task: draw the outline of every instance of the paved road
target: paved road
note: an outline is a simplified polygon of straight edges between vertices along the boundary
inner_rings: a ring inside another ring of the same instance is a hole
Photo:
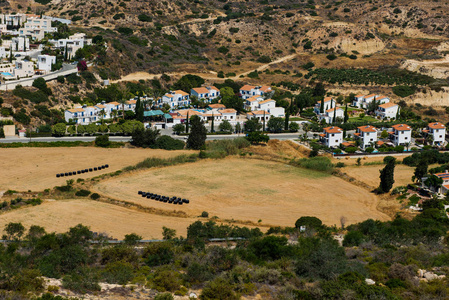
[[[95,140],[95,136],[85,136],[83,137],[48,137],[32,138],[31,141],[38,142],[46,142],[69,141],[78,141],[89,142]],[[282,140],[295,139],[299,137],[299,133],[283,133],[279,134],[269,134],[271,139],[277,139]],[[244,134],[233,134],[231,135],[208,135],[206,140],[213,140],[232,139],[245,136]],[[26,143],[31,140],[28,138],[16,138],[12,138],[0,139],[0,143],[6,143],[21,142]],[[131,137],[121,136],[111,136],[110,139],[111,141],[122,142],[129,142],[131,139]],[[180,136],[172,135],[172,137],[183,140],[187,139],[187,136]]]

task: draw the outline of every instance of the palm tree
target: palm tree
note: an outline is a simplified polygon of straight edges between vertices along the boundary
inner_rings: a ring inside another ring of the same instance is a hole
[[[103,109],[99,112],[100,114],[101,123],[103,124],[103,120],[105,116],[105,110]]]
[[[125,115],[124,110],[124,106],[129,97],[129,88],[125,85],[119,85],[119,89],[121,93],[121,97],[119,97],[118,102],[121,104],[122,108],[122,117],[124,121]]]
[[[111,113],[112,116],[114,121],[116,121],[116,118],[118,114],[118,111],[116,110],[112,110]]]

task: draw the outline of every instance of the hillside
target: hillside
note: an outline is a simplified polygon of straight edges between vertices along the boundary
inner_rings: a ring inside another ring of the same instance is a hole
[[[128,78],[147,80],[167,73],[172,77],[167,86],[183,74],[191,73],[199,75],[211,82],[221,82],[226,78],[251,83],[265,83],[288,89],[294,93],[319,81],[323,81],[328,91],[344,94],[366,92],[382,93],[392,97],[396,102],[401,99],[392,92],[391,86],[401,84],[414,86],[415,95],[405,97],[404,101],[426,105],[446,106],[445,99],[448,93],[444,87],[448,85],[449,63],[443,59],[449,50],[448,35],[448,17],[445,13],[449,8],[447,3],[431,1],[361,1],[292,1],[286,0],[264,1],[230,1],[222,0],[202,1],[174,0],[146,2],[133,0],[125,1],[54,1],[41,0],[29,6],[20,1],[12,1],[3,4],[2,12],[22,11],[37,12],[44,10],[45,14],[72,19],[71,32],[83,31],[93,37],[100,36],[107,42],[108,50],[91,71],[100,79],[116,80],[131,74]],[[436,78],[431,80],[385,84],[374,81],[354,82],[347,75],[332,79],[320,77],[310,72],[320,68],[331,69],[366,69],[375,71],[402,68]],[[73,97],[86,98],[100,82],[74,87],[51,83],[58,103],[52,107],[57,108],[73,102]],[[436,63],[429,65],[422,61],[432,60]]]

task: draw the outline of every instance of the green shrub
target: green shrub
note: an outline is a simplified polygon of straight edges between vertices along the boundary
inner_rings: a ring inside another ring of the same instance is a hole
[[[349,153],[352,154],[350,153],[354,153],[359,149],[356,147],[347,147],[346,149],[345,147],[345,152]]]
[[[96,200],[100,198],[100,195],[98,193],[95,193],[91,194],[90,198],[94,200]]]
[[[292,164],[308,169],[317,170],[315,171],[331,172],[333,169],[333,165],[329,158],[325,157],[312,157],[310,158],[301,158],[303,159],[293,161]]]
[[[109,135],[100,135],[95,138],[95,146],[100,147],[106,148],[110,146],[111,144],[111,142],[109,140]]]
[[[230,282],[225,279],[221,277],[218,277],[211,281],[204,287],[200,296],[200,299],[208,300],[217,299],[235,300],[239,299],[239,298],[234,291]]]
[[[156,139],[155,148],[169,150],[180,150],[184,149],[185,145],[185,143],[181,140],[175,139],[169,136],[165,135],[164,135],[162,136],[161,136]]]
[[[415,93],[416,89],[415,87],[405,86],[394,86],[392,89],[394,94],[403,98],[406,97],[407,97]]]
[[[343,243],[343,246],[347,247],[358,246],[361,244],[364,238],[363,234],[359,231],[350,231],[345,235]]]
[[[298,228],[302,227],[300,226],[305,226],[317,229],[322,227],[322,222],[319,218],[315,217],[307,216],[302,216],[304,217],[300,217],[295,223],[295,227]]]
[[[90,191],[82,189],[82,190],[77,191],[75,194],[77,196],[82,197],[86,197],[90,195],[91,193]]]
[[[173,300],[174,298],[172,294],[167,292],[168,293],[163,293],[157,294],[154,299],[155,300]]]
[[[134,268],[132,264],[128,262],[119,261],[115,262],[108,263],[102,273],[102,275],[106,282],[114,284],[119,284],[123,285],[126,284],[133,279],[134,275]]]

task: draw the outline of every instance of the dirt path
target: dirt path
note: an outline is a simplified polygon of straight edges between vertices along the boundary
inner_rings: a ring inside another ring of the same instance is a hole
[[[255,70],[260,71],[264,70],[270,67],[271,65],[285,62],[294,59],[298,55],[297,53],[282,57],[271,62],[260,66],[255,69],[251,69],[251,70],[240,73],[233,77],[225,78],[221,78],[217,77],[216,72],[210,71],[210,73],[193,73],[179,72],[167,73],[167,75],[172,76],[182,76],[188,74],[198,75],[199,76],[211,80],[223,81],[226,79],[230,79],[237,80],[241,75],[245,76]],[[124,76],[120,79],[110,82],[112,83],[116,83],[124,81],[153,80],[152,79],[160,78],[163,74],[151,74],[147,72],[136,72]]]
[[[217,19],[219,17],[224,17],[228,16],[224,13],[220,11],[216,10],[215,12],[219,15],[215,16],[211,16],[207,18],[203,19],[192,19],[188,20],[178,23],[175,25],[168,25],[161,27],[164,28],[169,28],[174,27],[179,25],[188,24],[203,23],[201,22],[213,21]]]

